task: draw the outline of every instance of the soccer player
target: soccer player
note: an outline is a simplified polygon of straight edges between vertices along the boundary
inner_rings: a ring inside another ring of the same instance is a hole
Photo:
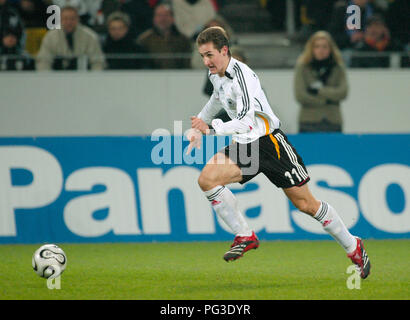
[[[223,258],[227,261],[236,260],[249,250],[258,248],[259,240],[238,209],[236,198],[226,185],[237,182],[243,184],[262,172],[273,184],[282,189],[286,195],[299,210],[311,216],[322,224],[324,230],[332,236],[343,248],[349,257],[359,270],[362,278],[366,278],[370,271],[370,263],[361,238],[351,235],[335,209],[327,202],[316,199],[310,191],[307,183],[310,179],[302,159],[285,135],[279,128],[280,122],[272,110],[262,89],[257,75],[245,64],[231,57],[228,38],[224,29],[220,27],[211,27],[201,32],[196,40],[199,53],[202,57],[204,65],[209,69],[209,78],[215,88],[208,102],[197,116],[191,117],[191,129],[187,135],[190,143],[186,152],[191,153],[192,148],[201,146],[202,134],[209,134],[214,131],[216,135],[232,135],[233,143],[215,154],[204,167],[197,182],[216,212],[235,234],[234,242]],[[213,118],[223,107],[232,120],[225,122]]]

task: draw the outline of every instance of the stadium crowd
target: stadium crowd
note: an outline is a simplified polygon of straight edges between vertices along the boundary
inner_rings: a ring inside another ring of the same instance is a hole
[[[198,33],[208,25],[222,25],[231,35],[231,41],[235,43],[235,32],[219,12],[227,5],[227,0],[0,0],[0,70],[74,70],[79,68],[95,70],[112,69],[175,69],[196,67],[200,62],[194,53],[194,41]],[[406,0],[303,0],[294,2],[295,6],[299,41],[305,41],[317,30],[326,30],[331,34],[339,48],[344,52],[375,53],[370,57],[358,55],[350,60],[349,67],[390,67],[390,57],[376,54],[382,52],[397,52],[401,54],[400,66],[409,67],[410,43],[410,2]],[[272,19],[272,31],[284,31],[286,6],[286,1],[266,0],[256,0],[262,8],[270,12]],[[346,29],[347,6],[353,4],[360,7],[361,29],[351,30]],[[61,9],[61,30],[48,30],[46,26],[50,15],[47,11],[49,5],[58,5]]]

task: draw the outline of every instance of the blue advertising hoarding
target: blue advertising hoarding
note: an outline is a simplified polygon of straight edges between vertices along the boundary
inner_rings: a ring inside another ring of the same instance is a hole
[[[184,155],[188,142],[180,136],[147,137],[131,136],[127,137],[53,137],[31,138],[0,138],[0,243],[94,242],[201,241],[232,240],[232,233],[215,214],[196,182],[201,169],[214,152],[230,142],[228,138],[207,137],[203,147],[189,156]],[[410,134],[378,135],[309,134],[288,135],[291,142],[302,156],[311,178],[309,185],[315,197],[330,203],[337,210],[352,234],[365,238],[410,238]],[[240,208],[260,239],[283,240],[330,239],[318,222],[295,209],[282,192],[267,180],[262,174],[244,185],[232,184],[230,188],[238,199]]]

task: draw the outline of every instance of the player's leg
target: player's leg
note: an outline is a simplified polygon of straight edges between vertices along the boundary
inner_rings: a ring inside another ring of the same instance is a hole
[[[304,185],[298,188],[297,186],[283,189],[287,196],[295,206],[297,208],[301,211],[311,216],[321,223],[324,229],[335,238],[336,241],[349,253],[354,251],[356,247],[356,241],[353,235],[351,235],[342,221],[334,208],[325,202],[317,200],[310,191],[307,184]]]
[[[242,173],[240,168],[228,157],[222,153],[217,153],[206,165],[203,169],[198,180],[199,185],[208,199],[211,203],[213,208],[221,219],[229,226],[236,236],[230,250],[223,256],[226,261],[238,259],[247,251],[251,249],[255,249],[260,245],[254,233],[249,227],[241,212],[239,211],[236,198],[230,190],[225,185],[231,183],[242,181]]]
[[[366,278],[370,271],[370,263],[366,251],[364,250],[363,243],[360,238],[354,237],[348,230],[335,209],[329,204],[323,201],[320,201],[315,198],[310,191],[307,184],[299,187],[297,186],[283,189],[286,195],[299,210],[311,216],[321,223],[324,230],[332,236],[343,248],[346,252],[348,256],[360,269],[361,277]]]
[[[310,191],[307,184],[310,179],[302,159],[285,135],[281,130],[276,130],[270,136],[272,143],[268,142],[263,144],[267,152],[269,149],[276,149],[276,152],[266,153],[271,155],[269,162],[266,162],[263,173],[277,186],[283,189],[285,193],[295,206],[301,211],[311,216],[321,223],[324,230],[328,233],[344,248],[347,253],[349,258],[360,268],[362,279],[368,276],[370,269],[370,264],[366,252],[360,239],[351,235],[347,228],[334,208],[326,202],[317,200]]]
[[[242,214],[238,209],[236,197],[232,193],[225,185],[232,183],[242,181],[242,174],[240,168],[230,159],[222,153],[217,153],[211,158],[203,169],[198,179],[198,183],[205,195],[211,203],[213,208],[222,220],[229,226],[236,236],[250,236],[252,233]]]
[[[231,183],[240,182],[242,179],[242,173],[240,168],[230,159],[224,153],[218,152],[210,159],[201,172],[200,177],[199,175],[198,183],[202,190],[205,192],[212,189],[219,185],[225,185]]]
[[[237,202],[236,198],[232,193],[225,185],[243,180],[240,168],[222,153],[217,153],[211,158],[203,169],[198,179],[198,183],[205,195],[211,203],[214,209],[220,217],[232,230],[236,235],[245,236],[249,236],[252,232],[248,226],[244,218],[237,207]]]

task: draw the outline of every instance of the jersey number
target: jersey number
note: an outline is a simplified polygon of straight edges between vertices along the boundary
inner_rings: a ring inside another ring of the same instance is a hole
[[[302,180],[300,176],[297,172],[295,168],[293,168],[291,173],[288,171],[286,171],[284,175],[289,179],[292,185],[296,184],[295,183],[292,175],[296,176],[296,177],[299,181],[300,183]]]

